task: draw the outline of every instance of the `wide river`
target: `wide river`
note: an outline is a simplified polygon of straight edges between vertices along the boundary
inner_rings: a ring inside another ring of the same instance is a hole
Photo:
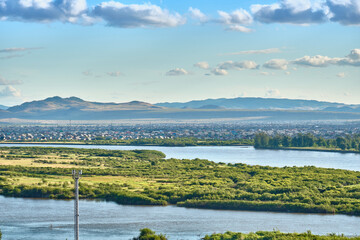
[[[138,234],[139,229],[147,227],[161,233],[165,233],[171,240],[180,239],[194,240],[215,232],[234,231],[246,232],[276,229],[285,232],[304,232],[310,229],[314,234],[342,233],[346,235],[360,235],[360,217],[339,215],[303,214],[264,212],[234,211],[195,209],[190,209],[173,206],[128,206],[120,205],[110,202],[80,201],[80,239],[86,240],[105,239],[109,240],[130,239]],[[171,147],[149,146],[115,146],[93,145],[65,145],[1,144],[0,146],[37,146],[87,148],[96,148],[118,150],[149,149],[163,151],[168,158],[191,159],[197,158],[208,159],[216,162],[235,163],[244,163],[253,165],[286,166],[302,166],[311,165],[321,167],[346,169],[360,171],[360,154],[347,154],[328,152],[265,150],[256,150],[252,147]],[[18,240],[22,239],[45,240],[58,240],[73,239],[73,201],[9,198],[0,196],[0,228],[3,234],[3,240]]]
[[[325,152],[311,151],[268,150],[259,150],[249,146],[207,146],[185,147],[144,146],[126,146],[104,145],[72,145],[30,144],[0,144],[0,146],[36,146],[59,147],[88,148],[93,148],[115,150],[131,150],[140,149],[157,150],[166,154],[167,158],[190,159],[198,158],[203,159],[207,159],[215,162],[234,163],[243,163],[253,165],[259,165],[279,167],[290,166],[312,166],[360,171],[360,154],[352,153]]]
[[[227,230],[246,232],[264,230],[271,231],[275,229],[286,232],[304,232],[310,229],[314,234],[343,233],[347,235],[360,235],[360,217],[340,215],[299,214],[264,212],[232,211],[196,209],[190,209],[171,206],[160,207],[138,206],[128,206],[120,205],[110,202],[80,201],[80,239],[87,240],[115,240],[130,239],[139,234],[139,229],[147,227],[160,233],[164,233],[171,239],[181,239],[198,240],[206,234],[217,232],[223,232]],[[58,240],[73,239],[73,201],[8,198],[0,196],[0,227],[3,234],[3,240]]]

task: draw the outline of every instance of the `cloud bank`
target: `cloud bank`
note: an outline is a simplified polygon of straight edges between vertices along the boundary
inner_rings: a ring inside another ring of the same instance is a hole
[[[101,20],[105,21],[108,26],[127,28],[142,27],[174,27],[185,23],[185,19],[177,13],[172,14],[167,10],[152,4],[130,4],[128,5],[113,1],[103,2],[95,6],[88,8],[86,0],[0,0],[0,19],[13,21],[34,22],[52,22],[57,21],[89,25]]]
[[[281,23],[307,25],[312,24],[318,24],[331,21],[344,25],[360,25],[360,0],[283,0],[270,4],[252,4],[250,7],[250,13],[244,9],[236,9],[230,12],[221,11],[217,11],[218,17],[212,20],[204,13],[200,9],[189,7],[188,11],[182,15],[176,12],[171,12],[156,5],[150,3],[136,4],[124,4],[118,1],[105,1],[89,7],[86,0],[0,0],[0,21],[41,22],[39,23],[58,22],[87,25],[91,25],[97,22],[105,22],[107,26],[124,28],[149,27],[155,28],[160,27],[175,27],[186,23],[186,17],[194,19],[201,23],[210,22],[216,22],[222,24],[226,30],[242,32],[251,32],[253,31],[249,26],[255,21],[262,23]]]
[[[12,86],[8,86],[2,90],[0,90],[0,97],[21,97],[21,92],[13,87]]]
[[[135,4],[127,5],[113,1],[108,2],[104,2],[96,6],[95,7],[92,13],[93,16],[103,19],[110,26],[126,28],[145,27],[174,27],[185,23],[185,19],[178,13],[172,14],[167,10],[162,9],[158,6],[150,4]]]
[[[166,75],[169,76],[177,76],[188,75],[189,73],[189,72],[182,68],[177,68],[173,69],[167,72]]]
[[[256,4],[251,6],[251,11],[254,15],[254,19],[260,22],[265,23],[281,23],[304,24],[321,23],[327,21],[327,15],[324,9],[318,9],[314,8],[309,0],[283,0],[278,3],[273,4],[269,5],[260,5]]]
[[[343,66],[345,65],[350,66],[360,66],[360,49],[353,49],[346,57],[342,58],[332,58],[327,56],[317,55],[312,57],[310,56],[305,56],[301,58],[299,58],[291,62],[294,64],[311,67],[326,67],[330,65],[334,65]]]
[[[21,81],[17,80],[13,80],[11,81],[6,79],[1,76],[0,77],[0,85],[18,85],[24,83]]]

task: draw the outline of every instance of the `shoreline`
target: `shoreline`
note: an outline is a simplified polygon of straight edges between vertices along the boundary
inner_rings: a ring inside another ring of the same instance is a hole
[[[220,211],[228,211],[245,212],[276,213],[290,214],[299,215],[308,215],[308,214],[324,216],[343,216],[360,218],[360,215],[350,214],[339,213],[323,212],[305,212],[293,211],[285,210],[287,211],[267,210],[260,210],[240,209],[218,208],[214,207],[192,206],[188,206],[180,204],[168,204],[164,205],[148,204],[131,204],[117,203],[116,201],[99,198],[81,198],[78,200],[82,201],[105,202],[110,202],[119,205],[127,206],[144,207],[173,207],[189,209],[207,210]],[[59,199],[53,198],[31,197],[24,197],[10,196],[4,195],[0,192],[0,196],[6,198],[30,199],[31,200],[44,200],[67,201],[74,201],[74,199]]]
[[[254,145],[246,144],[219,145],[210,145],[212,144],[204,145],[197,145],[181,146],[177,145],[171,146],[167,145],[145,144],[118,144],[114,143],[114,144],[109,143],[103,144],[105,143],[98,143],[76,142],[0,142],[0,146],[6,144],[22,144],[37,145],[41,144],[46,145],[72,145],[77,146],[84,145],[89,146],[93,145],[106,146],[143,146],[166,147],[177,147],[181,148],[186,147],[233,147],[237,146],[244,147],[253,147],[257,150],[281,150],[292,151],[290,150],[297,151],[309,151],[322,152],[347,153],[360,154],[360,152],[352,150],[329,149],[306,148],[291,147],[287,148],[267,148],[265,147],[255,148]]]
[[[297,151],[307,151],[324,152],[328,152],[345,153],[343,154],[349,153],[360,154],[360,152],[351,150],[345,150],[329,149],[325,149],[307,148],[256,148],[254,149],[261,150],[281,150],[292,151],[290,150]]]

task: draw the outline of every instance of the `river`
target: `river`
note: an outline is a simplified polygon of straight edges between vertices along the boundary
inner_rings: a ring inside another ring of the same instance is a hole
[[[181,208],[174,206],[126,206],[104,201],[99,202],[81,200],[80,205],[80,239],[87,240],[116,240],[129,239],[138,235],[141,228],[151,228],[157,232],[166,234],[170,240],[181,239],[194,240],[214,232],[235,231],[246,232],[277,229],[284,232],[304,232],[310,229],[314,234],[342,233],[346,235],[360,235],[360,217],[339,215],[303,214],[264,212],[234,211]],[[0,197],[0,205],[1,209],[0,220],[0,227],[3,233],[3,240],[58,240],[73,239],[73,201],[10,198]]]
[[[327,168],[345,169],[348,170],[360,171],[360,154],[352,153],[327,152],[311,151],[279,150],[261,150],[248,146],[207,146],[185,147],[144,146],[127,146],[105,145],[73,145],[65,144],[61,145],[41,144],[0,144],[0,146],[36,146],[59,147],[88,148],[94,148],[114,150],[127,150],[142,149],[157,150],[166,154],[167,158],[190,159],[198,158],[203,159],[207,159],[215,162],[234,163],[243,163],[253,165],[260,165],[277,167],[292,166],[313,166]]]

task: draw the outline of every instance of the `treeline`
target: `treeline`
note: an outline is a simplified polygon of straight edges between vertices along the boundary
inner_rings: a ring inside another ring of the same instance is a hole
[[[358,135],[342,137],[338,137],[335,139],[326,139],[322,137],[317,137],[311,134],[298,134],[292,137],[285,135],[281,135],[271,136],[265,133],[257,133],[254,138],[254,148],[270,148],[274,149],[285,148],[317,148],[336,149],[340,149],[343,151],[360,151],[360,136]]]

